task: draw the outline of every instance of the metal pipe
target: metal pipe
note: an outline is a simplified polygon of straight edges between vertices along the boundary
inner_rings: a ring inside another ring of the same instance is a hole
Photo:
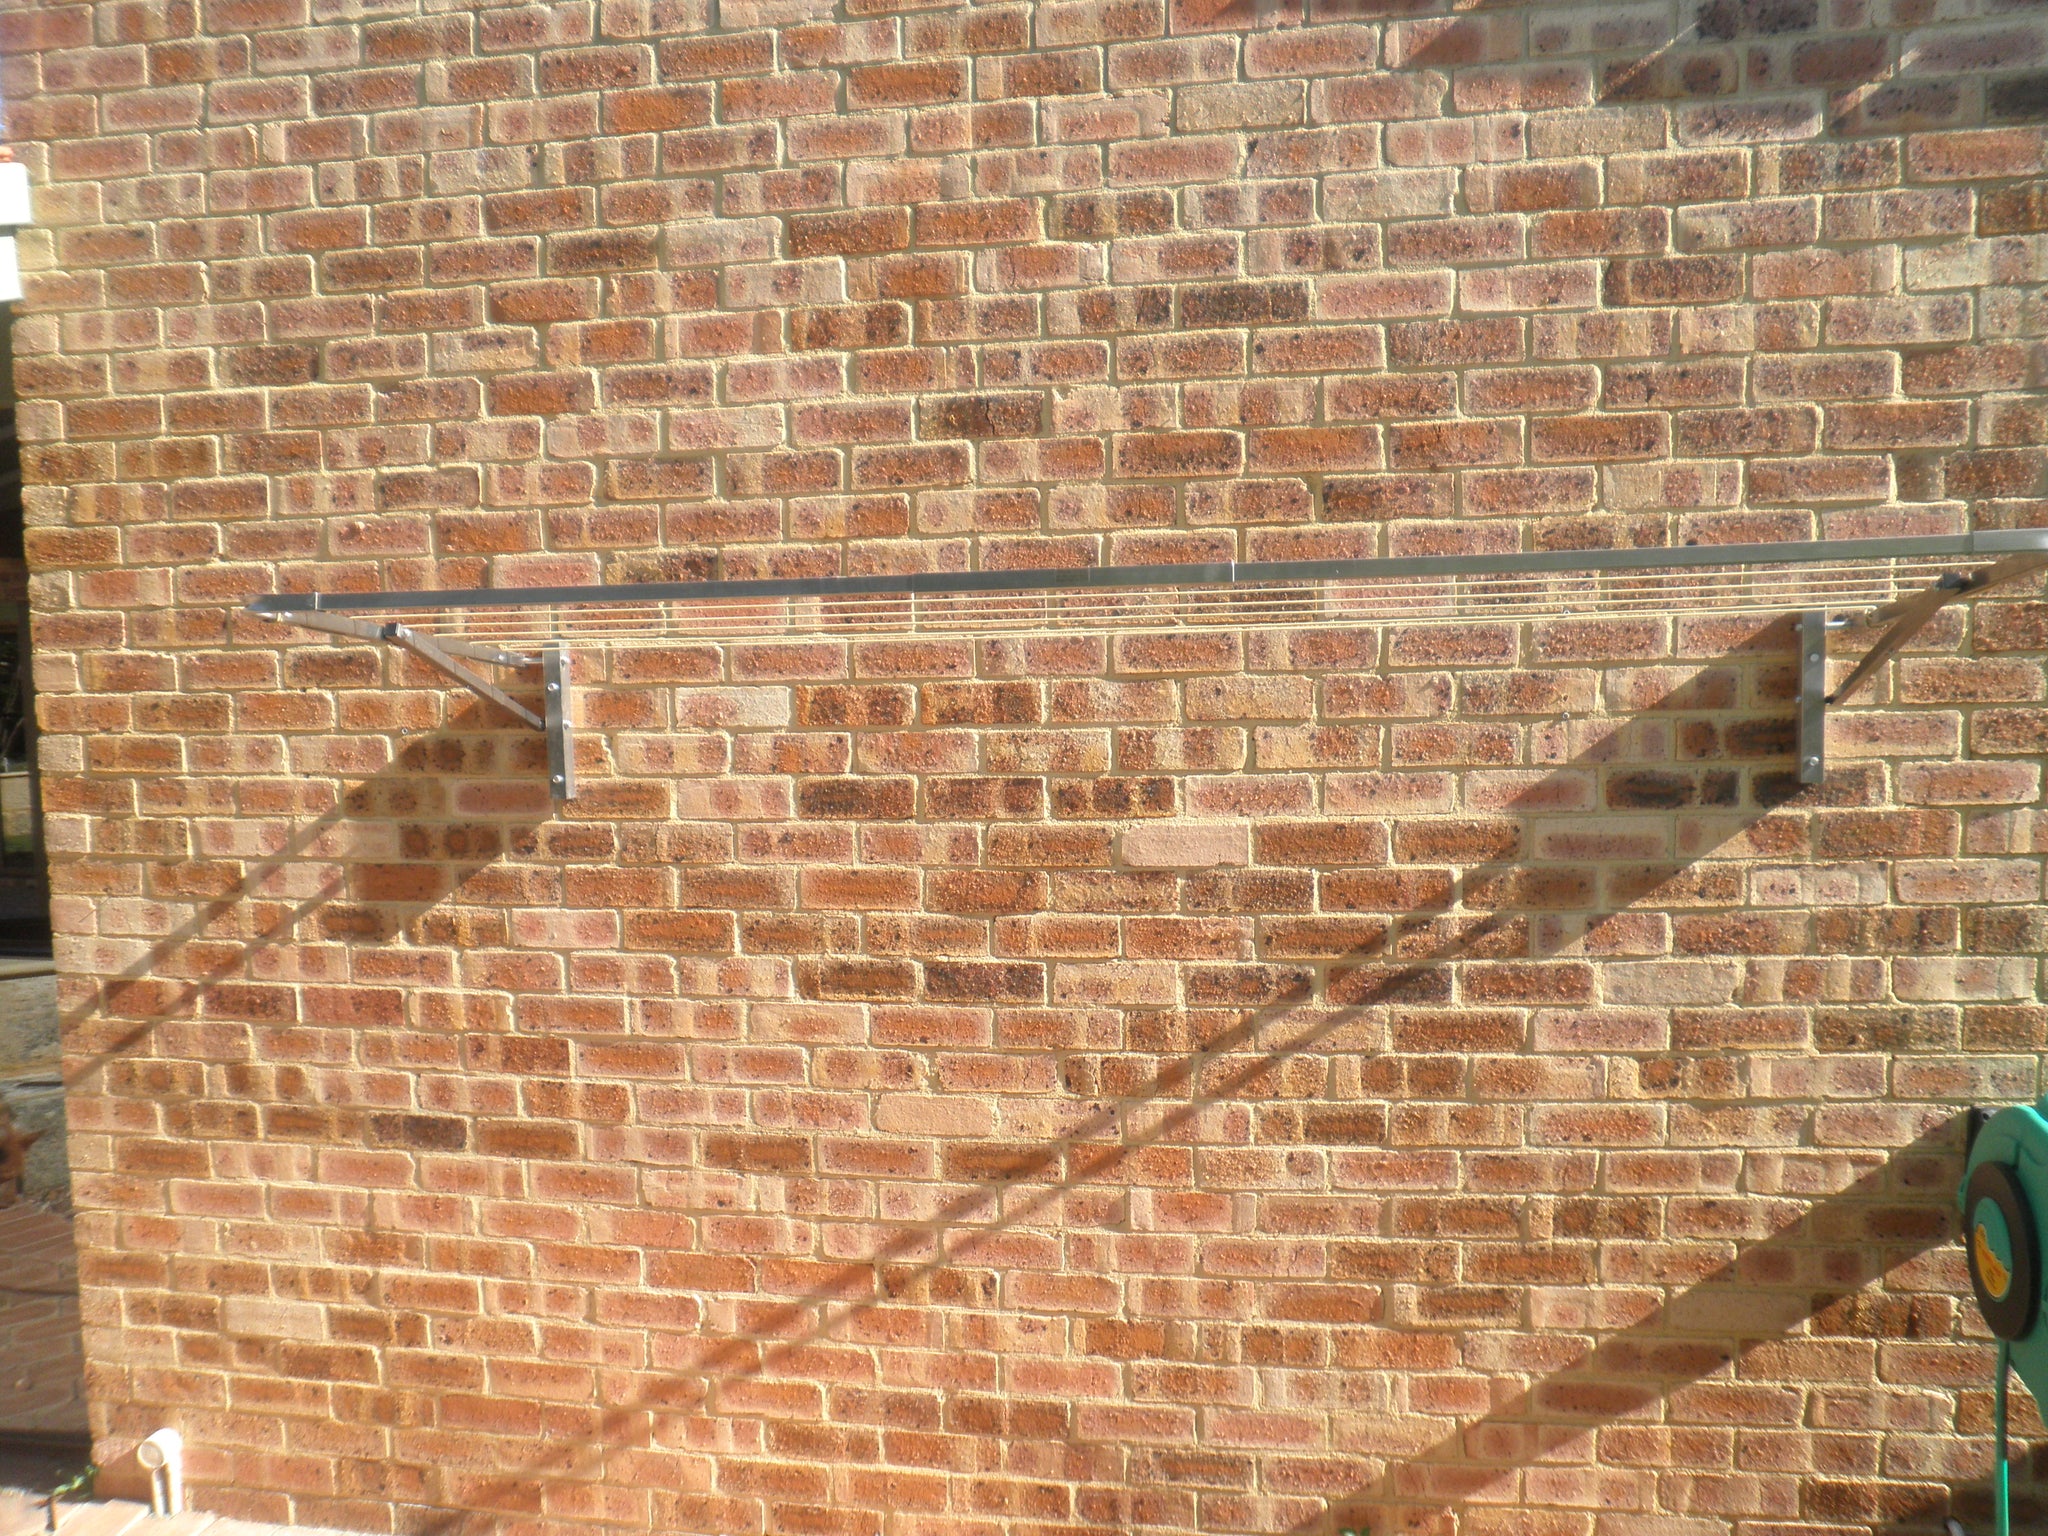
[[[150,1473],[152,1514],[159,1516],[184,1514],[184,1490],[182,1466],[182,1437],[176,1429],[167,1427],[156,1431],[142,1441],[136,1451],[137,1462]]]
[[[2048,553],[2048,528],[1950,535],[1814,541],[1320,560],[1041,568],[1010,571],[928,572],[852,577],[780,578],[435,591],[295,593],[260,596],[246,605],[250,612],[267,615],[405,610],[437,611],[809,596],[962,594],[1140,587],[1180,587],[1361,581],[1389,578],[1521,575],[1897,559],[1986,558],[2019,553]]]

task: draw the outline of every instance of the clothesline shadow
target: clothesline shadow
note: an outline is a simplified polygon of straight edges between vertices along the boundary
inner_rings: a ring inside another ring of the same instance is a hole
[[[168,1023],[202,1020],[224,989],[285,974],[286,952],[301,942],[383,943],[509,852],[530,851],[552,808],[542,781],[546,750],[498,707],[447,687],[445,677],[406,655],[289,630],[233,612],[221,639],[230,646],[287,644],[273,685],[316,690],[344,699],[363,684],[375,688],[383,718],[336,714],[333,726],[362,741],[385,737],[392,743],[383,767],[356,775],[341,765],[303,772],[285,755],[250,761],[236,771],[189,765],[181,777],[197,789],[185,805],[159,790],[148,813],[97,814],[101,837],[133,822],[139,848],[161,843],[163,855],[144,866],[149,885],[138,895],[152,905],[190,908],[190,914],[162,935],[59,934],[60,1016],[67,1089],[81,1088]],[[439,725],[407,730],[411,689],[430,687]],[[103,893],[83,883],[55,890],[57,899],[92,900]],[[521,675],[511,691],[529,695],[540,681],[536,670]],[[279,1022],[258,1011],[217,1016],[254,1024]],[[151,823],[173,825],[183,837],[147,836]],[[63,860],[59,868],[90,876],[91,865]],[[213,793],[223,778],[232,782],[228,804]],[[135,958],[116,965],[108,952],[137,950]]]
[[[392,939],[422,939],[438,905],[509,854],[530,851],[548,810],[539,763],[527,763],[524,737],[491,705],[451,706],[443,728],[398,740],[386,766],[356,779],[264,773],[237,787],[235,812],[185,815],[191,838],[179,852],[146,865],[148,904],[189,910],[169,931],[152,935],[59,935],[60,1023],[70,1132],[134,1124],[127,1104],[144,1100],[156,1118],[156,1138],[123,1137],[112,1168],[73,1171],[81,1280],[101,1284],[95,1233],[102,1215],[123,1209],[126,1184],[203,1175],[213,1147],[264,1147],[272,1160],[336,1137],[346,1107],[325,1104],[309,1074],[277,1070],[268,1050],[238,1045],[234,1036],[336,1022],[305,1017],[295,996],[299,983],[352,983],[348,945],[385,954]],[[147,1497],[147,1479],[127,1451],[162,1423],[162,1406],[131,1401],[127,1388],[111,1384],[90,1394],[105,1496]],[[87,1359],[87,1381],[121,1362]],[[262,833],[258,846],[214,840],[247,836]]]
[[[1830,22],[1821,0],[1680,0],[1674,10],[1649,6],[1590,9],[1579,0],[1522,0],[1518,5],[1466,0],[1172,0],[1176,28],[1194,32],[1278,30],[1362,22],[1398,22],[1418,29],[1398,50],[1377,60],[1379,72],[1394,76],[1471,68],[1497,39],[1487,36],[1487,25],[1507,11],[1526,16],[1528,61],[1553,64],[1550,109],[1666,104],[1690,111],[1680,131],[1712,142],[1717,107],[1734,114],[1755,106],[1750,93],[1794,92],[1818,96],[1824,132],[1840,140],[1977,124],[1970,114],[1980,83],[1969,69],[1903,41],[1894,48],[1880,29],[1814,39]],[[1988,103],[1991,122],[2041,121],[2040,95],[2015,82]],[[1581,99],[1573,101],[1567,70],[1583,62],[1588,72]],[[1761,104],[1763,112],[1788,110],[1786,102]]]
[[[1820,792],[1802,789],[1792,771],[1790,619],[1755,626],[1720,656],[1684,663],[1687,676],[1659,697],[1634,702],[1619,718],[1584,724],[1572,754],[1532,769],[1529,784],[1477,819],[1500,834],[1488,856],[1448,879],[1440,896],[1368,945],[1275,966],[1273,994],[1247,1007],[1180,1018],[1185,1052],[1144,1083],[1079,1114],[1071,1131],[1042,1145],[989,1148],[999,1172],[982,1178],[927,1220],[905,1222],[866,1259],[846,1262],[796,1301],[764,1303],[741,1283],[748,1326],[720,1334],[703,1327],[685,1346],[691,1364],[654,1378],[629,1401],[604,1409],[596,1434],[553,1444],[518,1470],[464,1477],[463,1507],[416,1511],[420,1529],[442,1536],[487,1529],[508,1536],[547,1530],[541,1479],[617,1483],[651,1491],[655,1528],[743,1516],[739,1505],[676,1485],[659,1424],[670,1415],[719,1415],[722,1391],[767,1374],[803,1374],[806,1351],[867,1312],[939,1292],[995,1298],[952,1272],[1079,1190],[1120,1186],[1135,1155],[1185,1136],[1212,1105],[1281,1097],[1278,1080],[1289,1062],[1312,1050],[1361,1050],[1397,1069],[1404,1053],[1357,1044],[1404,1006],[1440,1007],[1452,1000],[1452,966],[1467,960],[1542,967],[1564,956],[1600,951],[1603,930],[1630,916],[1659,916],[1660,894],[1688,907],[1701,897],[1699,862],[1732,845],[1746,854],[1761,822],[1786,809],[1766,847],[1787,860],[1805,854],[1802,811],[1830,800],[1858,804],[1870,786],[1852,764]],[[1556,891],[1528,874],[1570,853],[1537,848],[1544,827],[1597,820],[1603,833],[1669,824],[1674,810],[1697,816],[1689,845],[1631,863],[1602,891],[1577,891],[1584,910],[1561,914]],[[1044,1403],[1025,1422],[1059,1426],[1019,1434],[1078,1443],[1072,1404]],[[1741,906],[1741,893],[1715,885],[1703,904]],[[1354,1503],[1355,1482],[1330,1491],[1325,1508]],[[821,1508],[791,1504],[788,1519],[825,1518]],[[716,1283],[696,1300],[704,1314],[719,1300]],[[1758,712],[1738,721],[1712,718],[1738,707]],[[1627,1346],[1617,1345],[1594,1362],[1603,1367]],[[1716,1368],[1701,1356],[1697,1374]]]
[[[147,1101],[157,1118],[157,1140],[123,1139],[111,1170],[74,1172],[81,1280],[98,1284],[95,1223],[104,1209],[120,1210],[125,1183],[202,1174],[212,1147],[260,1147],[278,1168],[313,1146],[402,1144],[406,1118],[326,1102],[312,1073],[281,1071],[267,1047],[238,1047],[234,1036],[315,1026],[350,1027],[350,1020],[309,1018],[295,998],[300,983],[350,985],[363,979],[350,956],[394,954],[393,940],[449,940],[440,906],[506,857],[532,853],[548,814],[543,773],[522,733],[491,706],[464,703],[440,730],[398,739],[385,767],[354,779],[266,777],[220,830],[278,829],[259,849],[208,848],[197,831],[184,856],[149,865],[159,903],[191,903],[189,915],[116,970],[99,971],[100,937],[59,937],[60,1023],[71,1132],[131,1123],[124,1102]],[[103,1497],[146,1498],[149,1482],[128,1451],[163,1422],[163,1409],[111,1384],[91,1393]],[[87,1381],[121,1363],[88,1358]],[[312,818],[292,826],[287,816],[318,806]],[[203,1449],[190,1472],[203,1480]],[[387,984],[416,980],[397,969]]]
[[[1500,1402],[1483,1415],[1410,1449],[1393,1428],[1387,1445],[1361,1448],[1385,1469],[1297,1532],[1370,1531],[1376,1536],[1451,1536],[1469,1513],[1546,1505],[1566,1489],[1606,1495],[1605,1508],[1646,1517],[1665,1510],[1636,1503],[1657,1479],[1685,1479],[1688,1463],[1670,1445],[1687,1437],[1733,1440],[1740,1429],[1856,1439],[1859,1406],[1845,1399],[1839,1423],[1808,1423],[1798,1416],[1800,1392],[1842,1369],[1830,1356],[1923,1339],[1953,1349],[1961,1255],[1955,1245],[1954,1197],[1962,1166],[1963,1116],[1934,1109],[1914,1141],[1894,1151],[1820,1147],[1810,1120],[1797,1151],[1784,1154],[1777,1187],[1731,1192],[1720,1202],[1731,1224],[1727,1238],[1642,1245],[1670,1294],[1655,1303],[1618,1286],[1622,1304],[1642,1314],[1626,1326],[1599,1327],[1590,1295],[1585,1326],[1560,1338],[1570,1362],[1525,1384],[1496,1383]],[[1938,1469],[1930,1469],[1900,1510],[1900,1473],[1857,1463],[1851,1450],[1833,1467],[1821,1456],[1798,1476],[1800,1505],[1742,1510],[1748,1518],[1847,1532],[1890,1519],[1886,1532],[1932,1532],[1952,1512],[1980,1513],[1968,1495],[1952,1506]],[[1740,1477],[1709,1448],[1696,1474],[1703,1486]],[[1976,1349],[1987,1400],[1993,1350]],[[1872,1396],[1868,1384],[1843,1380],[1843,1398]],[[1861,1170],[1841,1189],[1826,1183],[1837,1170]],[[1955,1434],[1985,1434],[1967,1411]],[[1806,1194],[1819,1197],[1790,1220],[1776,1225]],[[1895,1291],[1871,1288],[1909,1270]]]
[[[150,865],[156,903],[193,905],[192,913],[165,934],[136,940],[143,952],[109,974],[95,964],[94,946],[121,942],[110,936],[61,936],[60,970],[74,995],[60,1011],[67,1090],[85,1088],[117,1062],[140,1066],[131,1053],[159,1030],[216,1019],[253,1025],[296,1023],[278,1011],[283,995],[237,991],[318,978],[292,971],[292,952],[301,945],[383,944],[508,853],[529,852],[548,805],[534,773],[497,765],[501,749],[511,746],[495,709],[477,703],[443,730],[399,740],[388,766],[343,783],[312,776],[299,781],[286,804],[242,806],[235,828],[277,826],[309,801],[324,802],[318,813],[257,853],[199,849]],[[464,784],[487,788],[508,806],[536,800],[535,810],[462,810]],[[281,780],[272,779],[263,793],[273,796]]]

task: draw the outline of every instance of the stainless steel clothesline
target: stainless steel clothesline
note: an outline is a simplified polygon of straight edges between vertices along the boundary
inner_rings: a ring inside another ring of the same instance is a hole
[[[559,799],[574,795],[566,653],[576,647],[667,642],[899,636],[980,638],[1050,633],[1391,625],[1453,621],[1526,621],[1575,616],[1794,613],[1801,614],[1800,778],[1818,783],[1824,771],[1821,706],[1846,698],[1945,605],[2048,568],[2048,528],[1882,538],[1283,561],[1159,564],[426,591],[286,593],[255,598],[248,612],[301,627],[406,648],[549,736],[551,785]],[[1827,628],[1847,624],[1884,626],[1885,632],[1831,698],[1824,695]],[[544,710],[532,711],[462,663],[543,668]]]

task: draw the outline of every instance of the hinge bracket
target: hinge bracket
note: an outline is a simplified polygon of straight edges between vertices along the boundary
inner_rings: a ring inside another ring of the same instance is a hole
[[[1827,643],[1827,621],[1825,609],[1803,610],[1798,617],[1799,681],[1796,750],[1799,783],[1810,785],[1823,783],[1825,772],[1825,726]]]
[[[403,623],[366,621],[321,613],[297,611],[272,616],[320,632],[395,645],[421,659],[470,692],[502,708],[546,737],[551,794],[556,801],[574,798],[573,728],[570,722],[570,668],[566,649],[551,643],[535,656],[424,633]],[[458,659],[505,667],[543,669],[544,708],[539,714],[517,701],[494,683],[463,665]]]
[[[1799,783],[1820,785],[1825,775],[1825,705],[1843,703],[1948,605],[2048,569],[2048,553],[2028,551],[2009,555],[1972,573],[1947,573],[1922,590],[1842,623],[1863,627],[1886,626],[1884,632],[1833,693],[1826,692],[1827,633],[1829,626],[1824,610],[1803,610],[1798,619],[1800,678],[1798,698],[1797,757]]]
[[[542,649],[543,691],[550,788],[553,799],[564,801],[574,798],[576,793],[573,726],[570,716],[570,666],[568,652],[560,645],[550,644]]]

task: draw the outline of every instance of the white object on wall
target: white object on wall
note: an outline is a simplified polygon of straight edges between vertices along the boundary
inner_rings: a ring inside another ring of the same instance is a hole
[[[17,162],[0,162],[0,228],[18,228],[34,225],[34,220],[28,166]]]
[[[184,1513],[184,1495],[182,1473],[182,1437],[176,1429],[167,1427],[154,1432],[141,1442],[136,1451],[137,1461],[150,1473],[152,1514],[162,1516]]]

